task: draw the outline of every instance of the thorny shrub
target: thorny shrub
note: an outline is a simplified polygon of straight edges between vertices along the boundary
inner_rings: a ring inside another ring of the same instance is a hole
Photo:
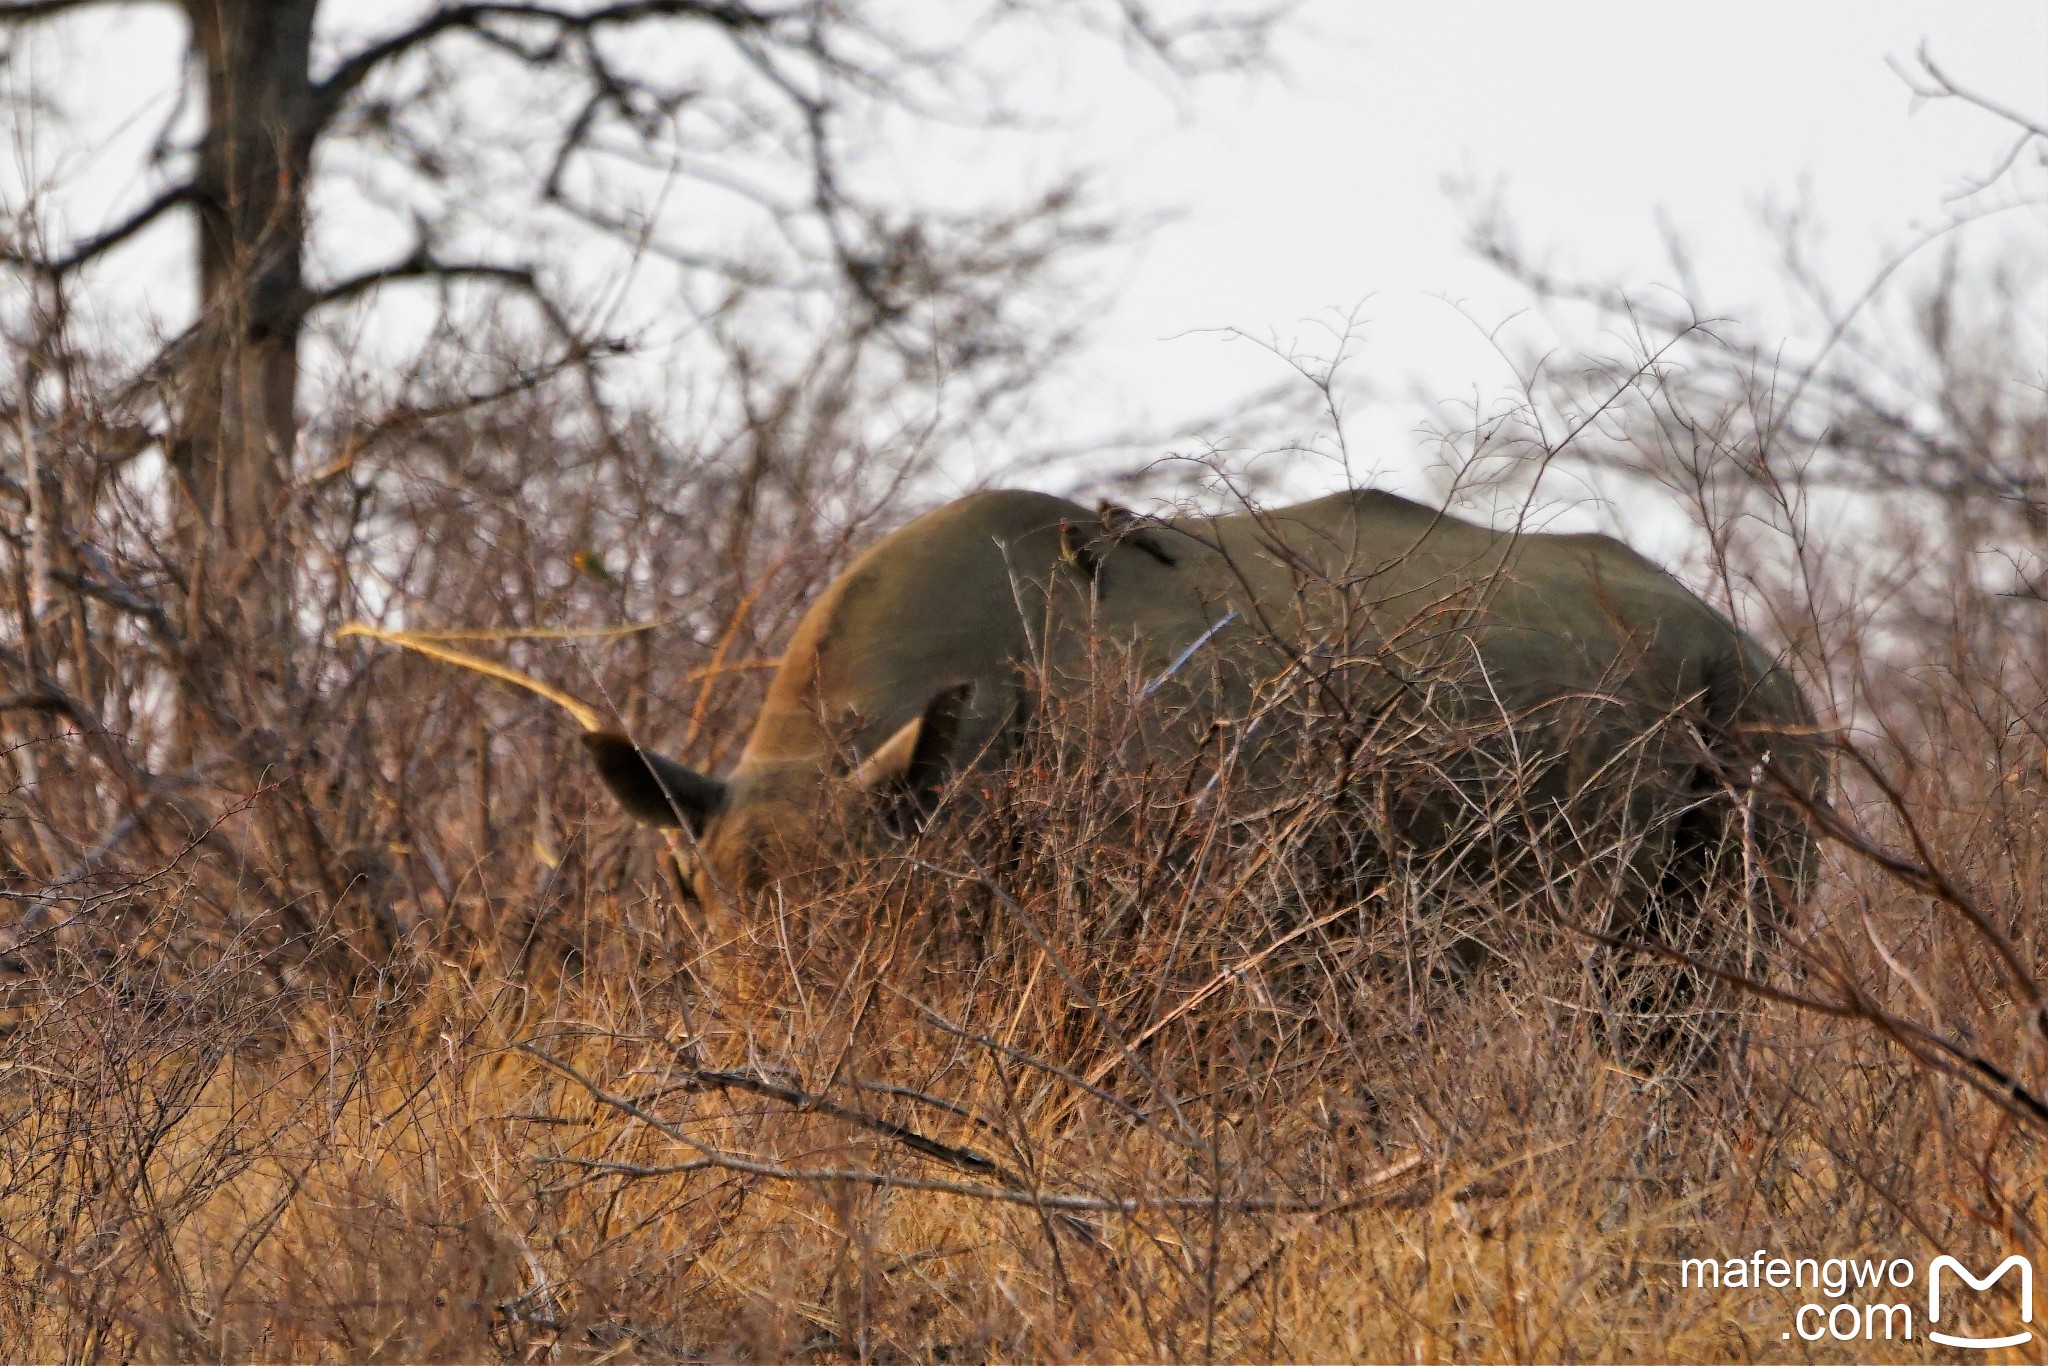
[[[1847,726],[1836,797],[1801,813],[1823,844],[1813,894],[1793,909],[1771,899],[1750,860],[1715,861],[1686,914],[1643,931],[1629,880],[1613,873],[1652,830],[1560,839],[1538,808],[1476,800],[1417,842],[1413,795],[1448,780],[1510,798],[1531,776],[1435,716],[1405,713],[1333,791],[1360,722],[1310,689],[1277,701],[1300,762],[1268,782],[1237,784],[1226,743],[1150,759],[1137,678],[1046,709],[1010,771],[959,783],[910,843],[781,884],[761,904],[707,922],[677,900],[656,844],[623,826],[576,762],[567,723],[540,703],[420,659],[333,644],[352,616],[433,612],[432,626],[543,628],[653,618],[653,629],[471,646],[524,665],[631,718],[637,731],[716,768],[794,612],[905,495],[886,479],[860,498],[823,465],[753,490],[743,537],[706,544],[672,531],[723,507],[739,518],[729,467],[666,449],[650,431],[586,441],[543,388],[423,421],[417,459],[306,492],[304,637],[229,650],[186,630],[146,471],[49,466],[32,529],[10,485],[5,892],[7,1031],[0,1037],[0,1341],[14,1354],[67,1358],[1207,1357],[1317,1359],[1754,1356],[1779,1344],[1793,1301],[1704,1295],[1677,1284],[1676,1259],[2032,1250],[2040,1169],[2043,689],[2020,646],[2039,641],[2011,602],[1954,582],[1916,595],[1913,633],[1831,613],[1841,560],[1793,540],[1810,628],[1767,631]],[[1645,368],[1620,416],[1723,445],[1702,507],[1803,528],[1768,430],[1677,421],[1697,399]],[[95,407],[82,387],[49,439],[90,446]],[[1769,579],[1725,604],[1780,609],[1774,627],[1803,620]],[[1893,686],[1869,662],[1905,651],[1943,664]]]

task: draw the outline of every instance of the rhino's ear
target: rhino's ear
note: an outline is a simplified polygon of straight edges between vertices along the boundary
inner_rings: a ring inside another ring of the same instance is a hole
[[[972,684],[962,683],[943,689],[932,697],[920,715],[904,725],[855,769],[850,780],[861,790],[879,793],[906,793],[922,797],[944,782]]]
[[[612,732],[587,732],[581,737],[607,787],[627,812],[640,821],[663,827],[688,826],[694,834],[702,831],[707,820],[724,804],[726,792],[723,782],[636,746],[628,737]]]

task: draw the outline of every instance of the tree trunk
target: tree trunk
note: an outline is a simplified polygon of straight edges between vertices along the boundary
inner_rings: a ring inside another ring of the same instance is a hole
[[[317,0],[185,0],[203,72],[206,108],[195,183],[201,316],[182,377],[182,408],[172,458],[189,500],[180,527],[182,559],[192,585],[195,637],[215,637],[236,653],[255,647],[272,654],[291,636],[292,539],[283,523],[293,457],[307,210],[306,193],[316,121],[312,116],[311,41]]]

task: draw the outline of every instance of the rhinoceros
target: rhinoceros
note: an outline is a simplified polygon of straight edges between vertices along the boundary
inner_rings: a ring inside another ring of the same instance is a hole
[[[1163,715],[1153,741],[1184,749],[1220,723],[1237,724],[1250,770],[1286,754],[1288,719],[1265,702],[1290,679],[1370,675],[1365,701],[1431,694],[1424,717],[1507,718],[1505,729],[1555,753],[1536,783],[1538,799],[1559,802],[1601,772],[1655,791],[1656,800],[1703,805],[1702,791],[1751,782],[1768,762],[1812,793],[1822,780],[1809,704],[1793,677],[1757,643],[1653,563],[1608,535],[1495,531],[1384,491],[1349,491],[1278,510],[1154,519],[1034,492],[991,490],[942,505],[877,541],[802,616],[735,767],[722,778],[697,772],[610,731],[583,736],[601,777],[628,813],[655,826],[686,827],[696,848],[695,894],[712,905],[757,888],[817,854],[819,812],[865,792],[927,793],[956,773],[1000,767],[1025,717],[1048,690],[1072,695],[1096,685],[1104,657],[1150,681],[1135,694]],[[1806,851],[1796,838],[1779,865],[1795,882]],[[1673,821],[1671,839],[1710,837],[1697,822]],[[1085,639],[1118,644],[1108,655],[1083,647]]]

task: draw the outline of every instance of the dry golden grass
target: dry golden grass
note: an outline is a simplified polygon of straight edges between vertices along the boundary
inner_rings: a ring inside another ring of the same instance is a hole
[[[1211,827],[1142,796],[1189,790],[1181,776],[1076,770],[1049,762],[1014,773],[993,818],[938,822],[917,844],[784,889],[737,924],[701,924],[655,876],[610,874],[579,851],[537,885],[527,857],[472,857],[461,914],[342,991],[312,956],[259,942],[170,955],[203,913],[189,884],[139,892],[118,940],[73,933],[22,966],[0,1059],[0,1338],[19,1359],[620,1360],[825,1356],[922,1360],[1840,1360],[1844,1346],[1785,1339],[1803,1295],[1682,1288],[1681,1257],[1983,1257],[2026,1241],[2040,1161],[2028,1129],[1883,1041],[1878,1028],[1692,988],[1661,999],[1615,988],[1615,957],[1559,923],[1584,911],[1583,890],[1446,881],[1432,863],[1332,876],[1328,843],[1268,819]],[[1851,978],[1874,1010],[1916,1008],[1870,951],[1826,944],[1869,914],[1988,1046],[2013,1009],[1986,992],[1986,962],[1890,873],[1838,845],[1797,928],[1768,947],[1778,985],[1838,1001]],[[2040,856],[2038,821],[1996,829],[1950,780],[1953,826],[1927,836],[1997,886]],[[1645,1000],[1689,1014],[1674,1038],[1628,1025]],[[1854,1344],[1859,1359],[1917,1359],[1919,1340]],[[529,915],[491,891],[499,878],[544,901]],[[992,852],[991,833],[1022,824],[1033,840]],[[1488,939],[1479,968],[1457,951],[1467,930]],[[1735,889],[1699,912],[1736,924]],[[1675,969],[1637,964],[1653,986],[1681,985]]]

